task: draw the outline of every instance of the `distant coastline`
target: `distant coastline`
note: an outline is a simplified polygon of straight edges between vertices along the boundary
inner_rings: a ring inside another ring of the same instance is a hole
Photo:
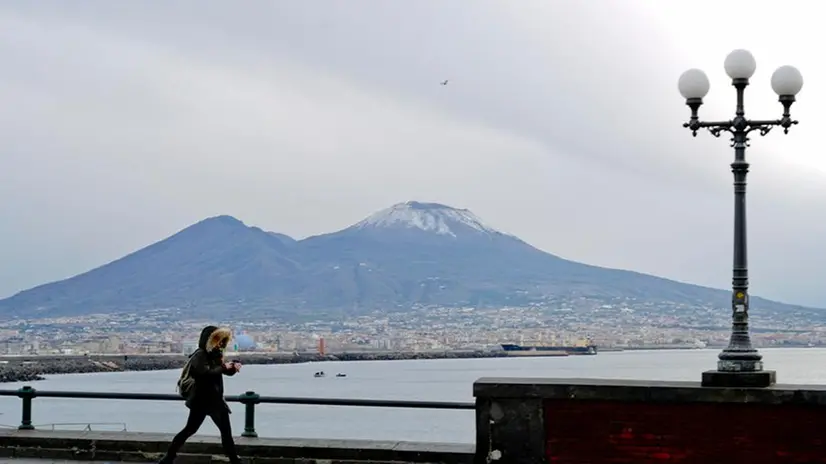
[[[74,355],[0,356],[0,383],[44,380],[45,375],[138,371],[147,371],[179,369],[185,364],[187,357],[181,354],[137,354],[131,355],[112,354],[78,356]],[[315,362],[392,360],[436,359],[461,359],[506,357],[505,353],[500,351],[440,351],[436,352],[356,352],[321,355],[316,353],[234,353],[227,356],[231,359],[237,359],[242,363],[251,365],[284,364]]]
[[[187,358],[181,354],[98,354],[96,355],[36,355],[0,356],[0,383],[23,382],[43,380],[45,375],[165,370],[182,368]],[[288,364],[316,362],[439,359],[464,359],[509,357],[504,351],[460,350],[448,351],[406,352],[384,352],[374,351],[335,353],[324,355],[312,353],[235,353],[228,355],[229,359],[237,359],[243,363],[251,365]],[[599,352],[699,349],[682,346],[667,346],[660,345],[616,348],[600,348]],[[804,348],[804,346],[788,346],[775,348]],[[710,346],[702,349],[719,349],[723,347]]]

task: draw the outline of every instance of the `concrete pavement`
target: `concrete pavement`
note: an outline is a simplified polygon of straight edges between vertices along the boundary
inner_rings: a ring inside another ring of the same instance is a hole
[[[0,463],[19,464],[103,464],[119,462],[121,461],[85,461],[63,460],[34,459],[12,458],[0,458]],[[143,464],[141,463],[134,463],[137,464]],[[150,464],[149,462],[144,464]]]

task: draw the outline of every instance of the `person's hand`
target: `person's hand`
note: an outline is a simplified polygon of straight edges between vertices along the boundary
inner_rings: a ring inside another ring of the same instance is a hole
[[[232,370],[234,367],[234,363],[230,362],[227,362],[223,364],[225,370]]]
[[[238,372],[241,370],[242,364],[239,362],[233,362],[232,364],[236,372]]]

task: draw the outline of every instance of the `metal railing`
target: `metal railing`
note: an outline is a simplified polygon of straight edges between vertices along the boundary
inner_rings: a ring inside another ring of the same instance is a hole
[[[260,396],[253,391],[248,391],[240,395],[225,396],[226,401],[242,403],[245,407],[245,424],[242,436],[253,438],[258,437],[255,427],[255,408],[257,404],[323,405],[328,406],[363,407],[376,407],[428,409],[475,410],[475,402],[443,402],[399,400],[351,399],[339,398],[287,397]],[[21,422],[17,429],[22,430],[35,430],[32,420],[32,400],[37,397],[46,398],[125,400],[164,401],[184,401],[179,394],[138,393],[100,392],[76,391],[59,391],[37,390],[29,386],[25,386],[17,390],[0,390],[0,396],[14,396],[22,399],[22,411]]]
[[[93,426],[117,426],[120,432],[126,432],[127,430],[126,423],[118,422],[100,422],[94,423],[78,422],[67,422],[63,423],[53,423],[40,425],[36,426],[41,428],[45,427],[49,427],[53,432],[67,426],[78,427],[83,431],[93,431]]]

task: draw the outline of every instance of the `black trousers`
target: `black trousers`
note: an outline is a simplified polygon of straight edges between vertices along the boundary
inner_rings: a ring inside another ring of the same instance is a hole
[[[197,432],[208,415],[218,428],[220,433],[223,450],[233,463],[240,462],[236,453],[228,410],[221,408],[217,411],[206,411],[199,408],[194,408],[190,410],[186,425],[173,439],[167,453],[168,458],[174,458],[186,441],[188,439]]]

